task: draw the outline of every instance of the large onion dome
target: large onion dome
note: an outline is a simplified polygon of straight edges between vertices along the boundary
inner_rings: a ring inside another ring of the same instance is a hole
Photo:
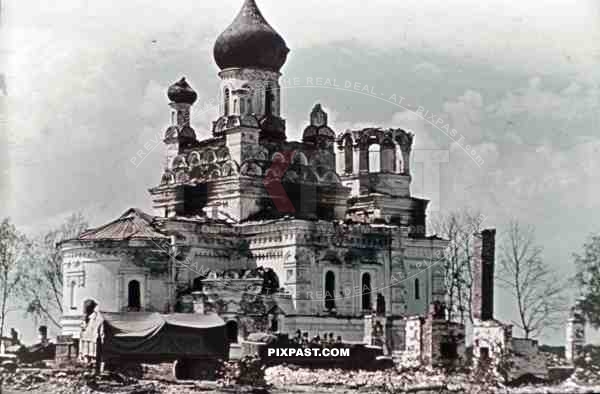
[[[217,39],[214,46],[214,57],[217,64],[221,69],[234,68],[256,68],[279,71],[285,62],[289,51],[284,40],[269,24],[262,15],[254,0],[245,0],[242,8],[232,23]]]

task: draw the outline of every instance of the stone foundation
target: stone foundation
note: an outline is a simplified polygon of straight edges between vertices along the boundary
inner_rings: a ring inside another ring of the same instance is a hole
[[[59,335],[56,340],[56,344],[55,361],[64,361],[76,359],[78,354],[78,341],[74,339],[72,335]]]
[[[465,343],[465,329],[464,325],[442,319],[437,319],[431,314],[426,318],[415,316],[410,317],[405,320],[405,348],[400,350],[396,349],[393,355],[396,362],[403,367],[414,367],[420,365],[444,366],[459,364],[464,360],[466,348]]]
[[[511,350],[512,334],[512,326],[504,324],[495,320],[489,320],[485,321],[475,320],[473,327],[473,360],[474,366],[478,366],[483,361],[488,360],[493,366],[497,366],[500,362],[503,355]]]
[[[462,324],[434,318],[430,317],[424,320],[422,331],[422,352],[421,357],[423,364],[438,366],[458,365],[464,360],[466,351],[465,340],[465,328]]]
[[[512,350],[510,378],[515,379],[525,375],[532,375],[542,379],[548,378],[548,369],[546,363],[546,358],[539,352],[538,341],[530,339],[520,338],[512,338],[511,343],[511,348]]]

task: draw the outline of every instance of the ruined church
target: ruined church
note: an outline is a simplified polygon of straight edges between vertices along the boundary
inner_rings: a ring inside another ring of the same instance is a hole
[[[390,349],[404,349],[406,325],[411,323],[410,316],[426,316],[432,304],[444,301],[442,266],[433,263],[448,241],[425,234],[427,201],[411,196],[411,152],[414,135],[402,129],[368,128],[358,130],[334,131],[321,104],[307,109],[307,123],[300,141],[288,141],[282,105],[281,70],[290,52],[284,40],[265,19],[253,0],[245,0],[241,10],[214,43],[214,59],[220,70],[219,115],[211,124],[212,135],[199,138],[192,122],[197,93],[192,89],[193,82],[182,78],[168,88],[165,118],[171,120],[164,133],[164,161],[149,192],[154,211],[149,214],[133,207],[109,223],[91,229],[60,245],[64,274],[62,334],[79,338],[81,323],[96,308],[107,312],[216,313],[226,322],[229,341],[237,342],[253,332],[269,331],[293,334],[298,329],[314,335],[333,332],[347,341],[370,341],[365,325],[378,324]]]

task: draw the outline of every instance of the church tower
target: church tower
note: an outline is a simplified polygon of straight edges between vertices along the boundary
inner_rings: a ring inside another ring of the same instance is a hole
[[[281,103],[281,94],[279,80],[281,76],[280,71],[286,60],[289,50],[283,38],[270,26],[261,13],[254,0],[246,0],[237,16],[231,24],[217,39],[214,46],[214,58],[221,71],[219,75],[221,80],[220,89],[220,117],[213,123],[213,133],[215,137],[227,136],[229,130],[240,127],[259,128],[259,142],[285,142],[285,122],[281,117],[280,107]]]
[[[161,217],[206,215],[212,218],[238,222],[246,219],[264,209],[272,199],[265,189],[264,178],[275,152],[281,151],[286,142],[285,121],[281,118],[280,71],[286,60],[289,50],[283,38],[270,26],[261,13],[254,0],[245,0],[241,9],[233,21],[219,36],[214,45],[214,58],[220,70],[220,97],[219,114],[212,126],[213,138],[199,141],[190,125],[190,109],[198,96],[183,78],[169,88],[168,95],[172,111],[171,122],[164,139],[167,153],[160,185],[150,190],[155,208]]]
[[[160,187],[150,189],[154,207],[158,215],[165,218],[184,214],[186,210],[185,201],[186,187],[184,183],[187,179],[184,175],[183,169],[187,168],[185,153],[197,144],[196,134],[190,123],[191,108],[197,99],[197,94],[187,82],[184,77],[169,87],[167,93],[171,110],[171,124],[165,132],[163,141],[166,147],[166,153],[163,165],[163,174]]]
[[[166,170],[172,165],[175,158],[178,154],[191,146],[196,140],[196,134],[190,123],[191,108],[197,99],[197,94],[186,81],[185,76],[168,88],[167,95],[170,101],[169,105],[172,109],[171,116],[171,124],[165,133],[164,142],[167,147],[167,152],[164,166]]]

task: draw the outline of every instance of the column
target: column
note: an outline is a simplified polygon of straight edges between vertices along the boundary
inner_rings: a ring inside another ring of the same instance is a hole
[[[119,273],[117,279],[117,304],[116,302],[117,308],[117,312],[118,312],[122,311],[124,306],[123,303],[124,280],[124,275],[121,273]]]

